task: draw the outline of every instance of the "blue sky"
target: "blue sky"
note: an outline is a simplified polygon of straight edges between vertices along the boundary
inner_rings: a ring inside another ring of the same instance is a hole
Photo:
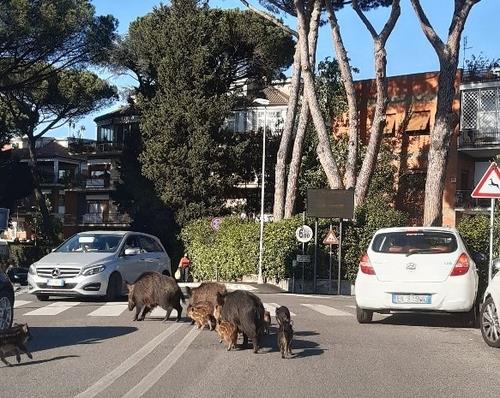
[[[438,61],[434,51],[423,34],[409,0],[401,0],[401,15],[393,32],[387,43],[388,63],[387,68],[388,76],[438,70]],[[467,37],[468,44],[467,57],[481,53],[488,58],[500,58],[498,19],[500,12],[500,0],[482,0],[471,10],[462,38]],[[358,17],[350,7],[346,7],[338,16],[346,47],[353,66],[361,70],[355,79],[373,78],[373,47],[371,37]],[[150,12],[161,1],[151,0],[93,0],[97,14],[113,14],[119,21],[119,34],[126,34],[130,23],[137,18]],[[442,38],[446,39],[454,4],[454,0],[421,0],[422,5],[429,19]],[[329,26],[325,25],[320,31],[318,46],[318,60],[334,56]],[[85,126],[84,137],[95,138],[96,130],[93,119],[99,115],[118,108],[120,104],[118,102],[109,107],[76,122],[76,127]],[[389,9],[380,9],[366,13],[376,28],[381,29],[388,15]],[[110,72],[102,71],[102,77],[108,79],[122,89],[134,84],[132,79],[114,76]],[[239,0],[210,0],[210,7],[227,8],[244,8]],[[67,136],[69,131],[68,125],[56,130],[51,135],[61,137]],[[289,26],[295,27],[295,18],[282,17]],[[250,0],[251,4],[258,5],[258,0]],[[461,48],[460,65],[462,65],[463,53]]]

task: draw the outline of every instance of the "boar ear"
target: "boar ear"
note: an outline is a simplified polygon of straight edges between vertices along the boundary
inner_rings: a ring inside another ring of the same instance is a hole
[[[217,292],[217,304],[221,306],[224,304],[225,296],[225,294],[221,294],[220,292]]]

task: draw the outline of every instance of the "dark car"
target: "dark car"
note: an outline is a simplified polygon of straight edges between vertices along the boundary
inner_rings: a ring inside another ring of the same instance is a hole
[[[11,267],[7,269],[7,275],[12,283],[18,283],[22,286],[26,286],[28,283],[27,284],[28,272],[28,268],[18,267]]]
[[[4,272],[0,270],[0,331],[11,327],[13,319],[14,293],[12,284],[7,276]]]

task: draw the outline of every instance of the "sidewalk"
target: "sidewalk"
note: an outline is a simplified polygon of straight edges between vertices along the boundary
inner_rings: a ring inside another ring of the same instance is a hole
[[[224,284],[228,290],[232,291],[235,290],[245,290],[250,291],[254,293],[261,294],[269,294],[286,292],[280,288],[270,284],[258,284],[254,282],[219,282]],[[201,282],[190,282],[188,283],[180,282],[178,283],[181,288],[190,287],[195,287],[199,286]]]

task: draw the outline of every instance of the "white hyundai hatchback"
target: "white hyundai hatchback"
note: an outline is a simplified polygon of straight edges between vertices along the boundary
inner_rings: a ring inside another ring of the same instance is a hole
[[[484,294],[483,303],[481,307],[480,318],[480,327],[484,341],[490,346],[493,347],[500,348],[500,324],[499,320],[500,298],[500,259],[496,259],[493,263],[496,273],[490,282]]]
[[[476,298],[478,283],[478,276],[475,264],[468,252],[457,230],[443,227],[405,227],[380,229],[374,234],[367,251],[361,258],[355,284],[355,293],[358,323],[367,323],[371,321],[374,312],[387,313],[401,311],[405,312],[410,311],[461,313],[469,320],[474,319]]]

